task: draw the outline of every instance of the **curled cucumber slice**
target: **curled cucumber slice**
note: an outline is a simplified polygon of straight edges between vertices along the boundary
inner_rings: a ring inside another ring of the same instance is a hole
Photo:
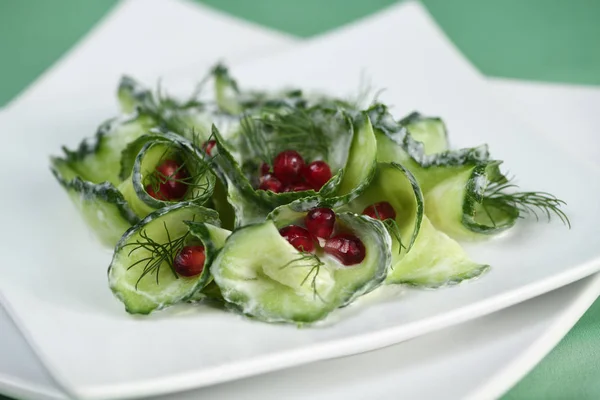
[[[377,121],[375,124],[378,143],[378,161],[393,161],[401,163],[415,176],[424,195],[425,203],[425,213],[436,227],[456,239],[475,239],[485,234],[497,233],[514,225],[519,213],[517,209],[504,205],[495,208],[490,201],[484,201],[486,186],[493,181],[500,185],[508,181],[498,170],[499,162],[491,161],[486,146],[468,149],[436,151],[447,146],[443,123],[434,119],[426,119],[414,114],[397,123],[382,105],[371,108],[371,116]],[[422,141],[415,140],[413,133]]]
[[[395,163],[379,163],[376,176],[364,193],[347,206],[353,211],[359,213],[370,205],[382,202],[388,202],[396,212],[396,218],[383,221],[392,239],[392,262],[386,280],[386,284],[410,284],[415,286],[436,287],[451,284],[477,276],[486,271],[488,267],[472,261],[457,242],[435,228],[424,214],[424,197],[414,176],[404,167]]]
[[[401,163],[414,174],[425,196],[425,212],[435,226],[454,238],[468,240],[480,239],[505,230],[513,226],[518,218],[530,214],[536,216],[543,215],[550,219],[552,215],[557,216],[565,225],[570,226],[569,220],[561,208],[565,203],[551,194],[543,192],[520,192],[515,190],[515,186],[499,170],[500,161],[491,160],[486,145],[469,149],[437,151],[445,146],[442,139],[446,133],[441,121],[424,118],[414,114],[397,123],[382,105],[375,105],[369,111],[377,136],[379,161],[393,161]]]
[[[467,240],[480,239],[483,235],[496,234],[513,226],[519,216],[519,210],[509,204],[504,204],[487,195],[491,186],[506,184],[508,180],[499,171],[500,162],[490,162],[479,164],[466,169],[445,180],[431,189],[425,197],[428,208],[428,215],[431,221],[436,227],[452,237]]]
[[[226,301],[238,307],[241,312],[258,319],[270,322],[310,323],[321,319],[337,308],[347,304],[357,297],[378,287],[384,281],[391,259],[391,241],[382,223],[373,219],[348,213],[340,213],[336,217],[342,228],[357,235],[366,248],[366,256],[360,264],[345,266],[332,257],[319,252],[314,254],[299,252],[279,234],[278,225],[288,219],[277,222],[277,218],[239,229],[230,236],[211,267],[211,271]]]
[[[218,216],[215,212],[192,203],[181,203],[163,208],[149,215],[126,232],[116,246],[108,272],[109,286],[117,298],[123,302],[127,311],[134,314],[148,314],[153,311],[188,299],[205,286],[210,280],[209,266],[229,232],[220,229]],[[178,274],[173,267],[174,260],[183,247],[195,243],[203,245],[205,249],[205,264],[201,273],[192,277],[185,277]]]
[[[195,145],[183,137],[170,133],[155,133],[151,135],[146,135],[131,143],[123,153],[121,176],[128,176],[118,187],[136,214],[140,217],[144,217],[153,211],[180,201],[192,202],[201,205],[205,204],[212,196],[216,179],[204,157]],[[185,195],[179,199],[169,199],[153,196],[148,191],[158,192],[161,185],[168,181],[181,187]],[[180,178],[161,175],[156,169],[165,161],[175,161],[179,167],[181,171],[185,171],[185,176]]]
[[[84,140],[76,151],[72,151],[65,148],[65,157],[51,157],[51,171],[62,186],[66,191],[87,224],[98,238],[102,244],[113,247],[123,233],[133,224],[140,220],[131,208],[122,194],[116,187],[120,183],[119,172],[119,162],[122,151],[126,148],[127,143],[147,133],[148,128],[154,124],[153,120],[145,115],[137,114],[111,120],[101,125],[93,139]]]

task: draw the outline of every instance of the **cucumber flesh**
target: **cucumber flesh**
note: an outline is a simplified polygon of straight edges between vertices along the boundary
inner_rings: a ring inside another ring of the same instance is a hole
[[[464,280],[475,278],[488,270],[489,266],[473,262],[459,244],[442,232],[437,230],[425,216],[421,224],[419,234],[412,248],[394,267],[389,273],[386,279],[386,284],[409,284],[422,287],[437,287],[456,284]]]
[[[155,211],[126,232],[116,246],[111,264],[108,271],[109,285],[116,297],[123,302],[127,311],[134,314],[148,314],[153,311],[186,300],[208,283],[210,279],[209,268],[207,264],[200,275],[192,277],[183,277],[174,272],[169,264],[176,256],[178,251],[185,245],[200,239],[190,234],[190,229],[186,221],[202,222],[218,226],[218,215],[213,211],[191,203],[181,203]],[[213,244],[209,243],[206,238],[200,240],[206,248],[212,248]],[[149,268],[153,262],[155,267]]]

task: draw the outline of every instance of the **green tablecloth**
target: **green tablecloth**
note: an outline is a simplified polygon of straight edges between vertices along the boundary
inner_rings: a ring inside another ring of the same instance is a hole
[[[448,35],[471,61],[486,75],[545,81],[600,85],[600,0],[453,0],[423,0],[425,5]],[[0,106],[4,105],[70,48],[82,36],[115,4],[116,0],[5,0],[0,3]],[[598,300],[564,339],[538,366],[503,398],[508,399],[600,399],[600,338],[597,334],[600,318],[600,300]],[[392,4],[393,0],[202,0],[206,4],[246,19],[302,37],[312,36],[349,22]]]

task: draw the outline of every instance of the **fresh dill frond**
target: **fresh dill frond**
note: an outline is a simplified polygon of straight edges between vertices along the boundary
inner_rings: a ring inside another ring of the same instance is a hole
[[[159,280],[160,270],[163,264],[167,264],[176,279],[180,279],[173,265],[175,258],[184,246],[189,235],[189,231],[177,238],[172,239],[168,228],[165,221],[163,223],[167,239],[167,243],[160,243],[151,238],[144,228],[139,234],[140,238],[134,243],[125,244],[123,247],[133,247],[128,253],[128,257],[141,250],[149,252],[148,256],[140,259],[130,265],[127,269],[128,271],[140,265],[144,266],[135,285],[136,291],[140,282],[145,276],[155,274],[156,278],[156,284],[159,285]]]
[[[321,268],[325,264],[316,256],[318,255],[307,252],[301,252],[298,258],[293,259],[281,267],[279,269],[292,268],[307,268],[308,272],[299,285],[303,286],[306,282],[310,282],[311,290],[312,288],[314,298],[319,298],[322,302],[327,303],[319,293],[317,286],[317,278]]]
[[[365,70],[361,70],[358,89],[355,95],[349,97],[344,101],[338,101],[339,104],[352,109],[361,110],[370,107],[378,102],[379,96],[387,89],[381,88],[377,89],[372,80],[367,74]]]
[[[276,109],[263,109],[262,116],[247,116],[242,119],[241,128],[241,137],[248,149],[255,156],[265,161],[272,162],[275,154],[287,149],[293,149],[303,154],[318,154],[327,160],[331,144],[331,138],[323,131],[324,127],[318,122],[314,110],[308,110],[302,107],[294,107],[282,106]],[[320,122],[328,123],[327,119]],[[322,114],[319,118],[325,118]]]
[[[269,146],[267,135],[263,127],[259,127],[260,123],[260,120],[247,116],[240,121],[240,125],[242,134],[242,138],[251,153],[272,164],[274,157],[271,146]]]
[[[398,254],[400,254],[403,248],[404,249],[406,250],[406,246],[404,245],[402,241],[400,228],[396,221],[392,218],[388,218],[383,221],[383,223],[387,229],[391,236],[392,236],[398,241],[400,246],[399,247]],[[378,214],[377,210],[375,210],[376,214]]]
[[[526,192],[510,191],[519,187],[512,182],[512,180],[502,179],[489,183],[485,190],[482,205],[491,222],[496,226],[496,224],[488,207],[493,207],[509,213],[516,211],[519,213],[519,217],[529,214],[533,214],[538,221],[544,214],[549,222],[553,215],[557,216],[564,224],[571,228],[570,220],[561,207],[566,205],[566,202],[547,192]]]

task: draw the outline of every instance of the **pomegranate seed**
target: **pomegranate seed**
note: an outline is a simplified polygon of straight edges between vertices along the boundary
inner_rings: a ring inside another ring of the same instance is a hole
[[[300,174],[305,164],[301,155],[297,152],[293,150],[287,150],[278,154],[275,158],[273,168],[275,177],[285,184],[295,183],[301,180]]]
[[[315,246],[313,237],[308,230],[296,225],[289,225],[289,226],[282,228],[279,232],[281,236],[285,239],[295,248],[300,251],[310,252],[314,251]]]
[[[194,246],[185,246],[176,256],[173,263],[173,267],[178,274],[185,277],[191,277],[201,274],[204,268],[205,258],[205,251],[204,247],[200,245]]]
[[[303,183],[295,183],[297,184],[292,184],[285,187],[283,191],[284,192],[298,192],[303,191],[312,190],[313,188],[307,184]]]
[[[156,169],[157,176],[160,182],[158,191],[157,192],[152,189],[151,185],[147,185],[145,188],[147,193],[154,198],[165,201],[174,201],[179,200],[185,196],[188,188],[187,184],[183,181],[189,177],[188,171],[184,168],[176,161],[168,159],[161,163]]]
[[[302,172],[305,179],[308,184],[311,185],[314,190],[319,191],[325,183],[331,179],[332,175],[329,165],[323,161],[313,161],[304,168]]]
[[[361,214],[366,215],[372,218],[381,220],[392,219],[396,219],[396,213],[392,205],[388,202],[382,202],[375,203],[365,208]]]
[[[260,167],[260,176],[265,176],[270,173],[270,166],[266,163],[262,163]]]
[[[158,192],[154,191],[153,186],[149,184],[145,186],[145,191],[152,197],[159,200],[166,201],[168,200],[163,194],[159,188],[159,191]]]
[[[366,255],[366,251],[364,245],[360,239],[351,234],[343,233],[328,239],[324,247],[324,251],[338,259],[343,265],[352,265],[357,264],[363,261]]]
[[[316,208],[309,211],[305,218],[305,225],[310,233],[320,238],[329,238],[333,233],[335,221],[335,212],[328,208]]]
[[[208,140],[210,141],[206,141],[202,146],[202,147],[207,154],[210,155],[211,155],[213,149],[216,145],[216,141],[214,140]]]
[[[281,192],[283,188],[283,184],[276,178],[269,175],[262,178],[265,178],[261,180],[259,188],[259,189],[276,193],[280,193]]]

